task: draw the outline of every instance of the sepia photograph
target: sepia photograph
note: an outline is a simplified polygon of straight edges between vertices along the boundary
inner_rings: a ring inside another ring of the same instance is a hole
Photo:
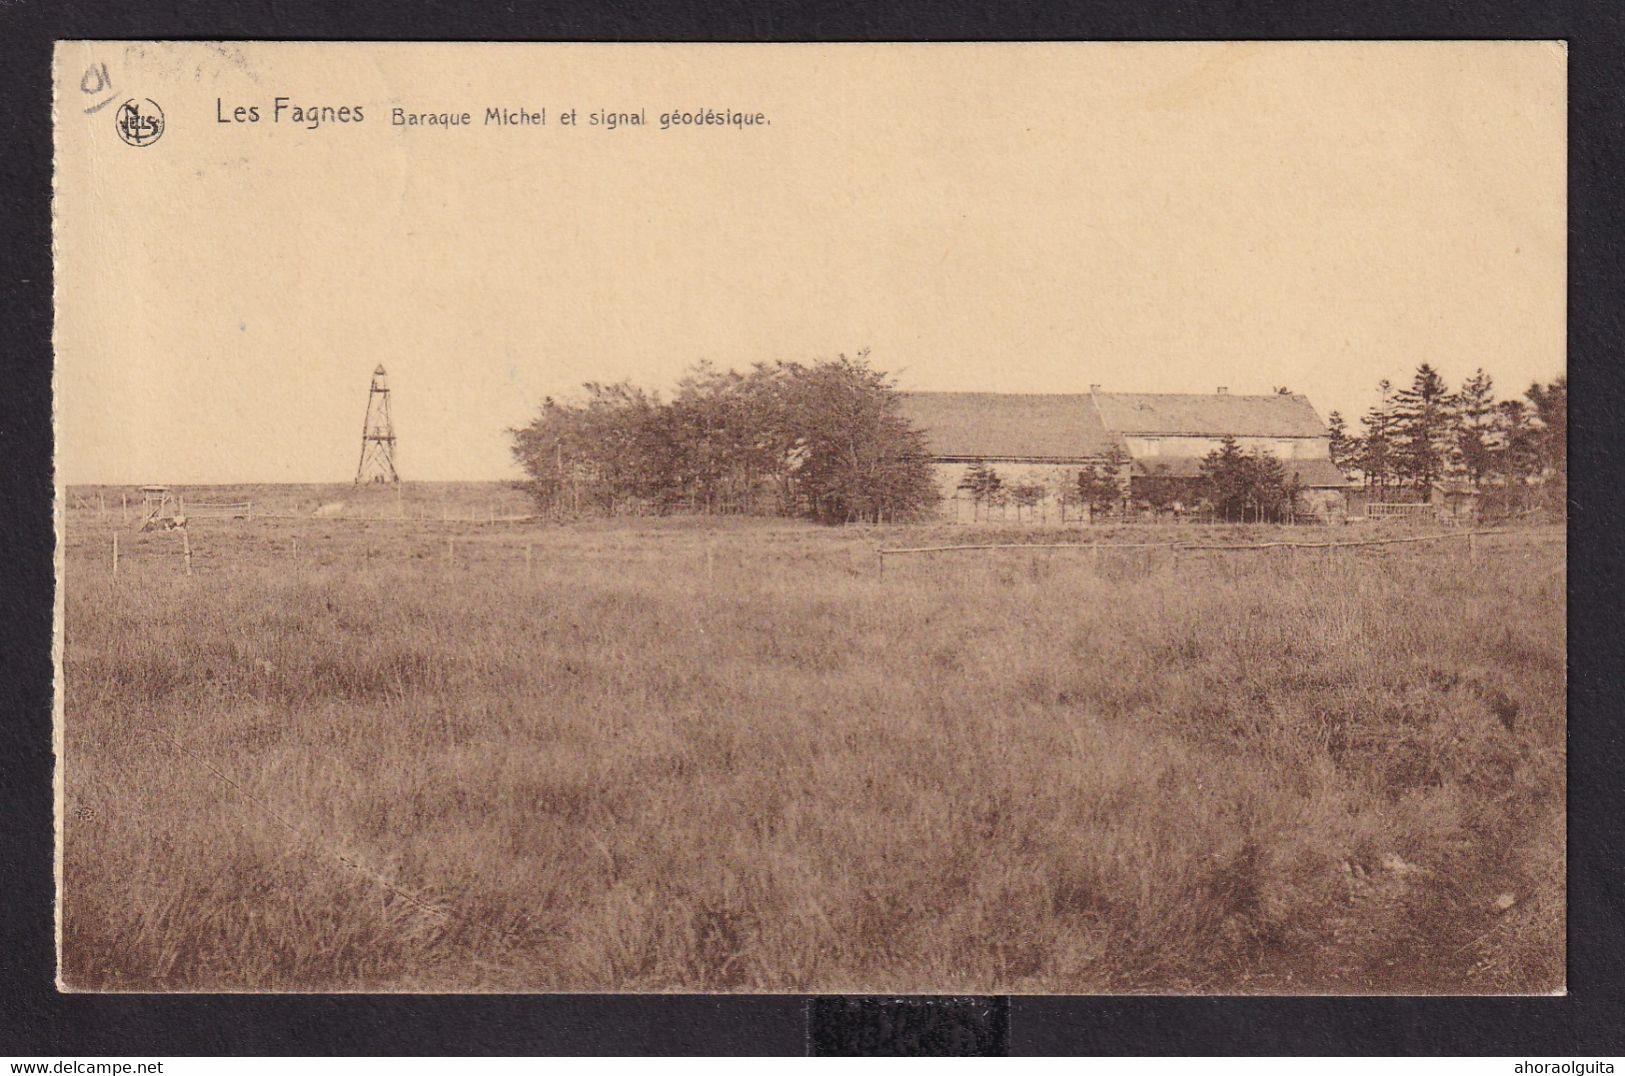
[[[1552,995],[1566,992],[1567,46],[1555,41],[812,44],[563,44],[68,41],[54,49],[57,983],[65,992],[1169,995]]]

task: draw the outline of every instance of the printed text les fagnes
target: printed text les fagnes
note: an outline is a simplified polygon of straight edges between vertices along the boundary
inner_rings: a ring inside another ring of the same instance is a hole
[[[363,105],[337,106],[310,102],[296,103],[286,96],[276,96],[269,111],[272,122],[297,124],[313,130],[325,124],[337,123],[342,124],[364,122]],[[217,123],[261,123],[262,113],[259,104],[227,106],[222,99],[217,97],[216,108]]]

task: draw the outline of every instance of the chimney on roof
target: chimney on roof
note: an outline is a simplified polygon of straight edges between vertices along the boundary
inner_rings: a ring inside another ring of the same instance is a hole
[[[1217,389],[1217,395],[1224,395],[1228,394],[1228,386],[1218,386]]]

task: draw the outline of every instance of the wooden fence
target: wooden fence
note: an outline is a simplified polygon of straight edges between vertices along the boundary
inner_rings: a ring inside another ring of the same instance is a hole
[[[1188,541],[1144,543],[990,543],[913,547],[881,548],[877,550],[880,570],[884,574],[886,557],[982,551],[1002,551],[1081,550],[1097,557],[1100,550],[1134,550],[1167,549],[1176,559],[1182,552],[1239,552],[1281,549],[1343,549],[1450,540],[1463,540],[1470,560],[1476,560],[1478,555],[1478,539],[1483,536],[1543,533],[1534,529],[1498,529],[1459,530],[1433,534],[1377,538],[1351,541],[1302,541],[1290,540],[1241,543],[1208,543]]]
[[[1378,502],[1365,505],[1365,513],[1368,518],[1393,518],[1417,520],[1432,520],[1441,518],[1444,514],[1439,506],[1429,503],[1406,503]]]
[[[1098,567],[1102,552],[1135,551],[1149,553],[1164,551],[1175,566],[1185,554],[1227,554],[1284,550],[1349,550],[1418,543],[1459,542],[1470,564],[1479,561],[1481,539],[1534,535],[1550,540],[1564,540],[1564,531],[1551,528],[1484,528],[1344,541],[1278,540],[1247,542],[1210,542],[1183,540],[1148,542],[996,543],[976,543],[905,547],[876,547],[879,575],[884,576],[888,557],[1010,552],[1025,553],[1075,552],[1087,554]],[[454,534],[432,540],[429,553],[420,546],[406,552],[406,559],[424,561],[426,553],[447,570],[475,562],[508,559],[523,565],[526,576],[533,574],[538,558],[535,542],[471,541]],[[180,526],[167,552],[145,547],[138,552],[123,546],[117,530],[111,533],[110,565],[113,576],[119,576],[121,563],[134,553],[141,557],[178,555],[187,575],[193,574],[193,549],[188,529]],[[278,556],[296,572],[313,565],[314,548],[294,534]],[[391,554],[364,545],[358,559],[366,565],[389,559]],[[716,550],[709,544],[703,549],[704,575],[711,578]],[[501,550],[494,559],[488,553]]]

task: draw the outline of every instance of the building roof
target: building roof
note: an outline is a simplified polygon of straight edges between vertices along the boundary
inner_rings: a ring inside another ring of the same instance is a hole
[[[1092,395],[1104,428],[1118,434],[1260,437],[1326,437],[1328,431],[1306,396],[1295,394],[1246,395],[1212,394],[1138,394],[1098,392]]]
[[[1104,455],[1116,441],[1103,426],[1089,394],[1026,394],[921,392],[900,394],[903,414],[911,423],[924,432],[931,454],[938,458],[1064,460],[1093,459]]]
[[[1288,477],[1296,476],[1301,485],[1307,488],[1342,488],[1351,485],[1351,481],[1327,458],[1304,460],[1289,459],[1281,461]],[[1157,475],[1179,478],[1194,478],[1200,476],[1204,457],[1191,456],[1187,457],[1152,457],[1135,461],[1134,474]]]

